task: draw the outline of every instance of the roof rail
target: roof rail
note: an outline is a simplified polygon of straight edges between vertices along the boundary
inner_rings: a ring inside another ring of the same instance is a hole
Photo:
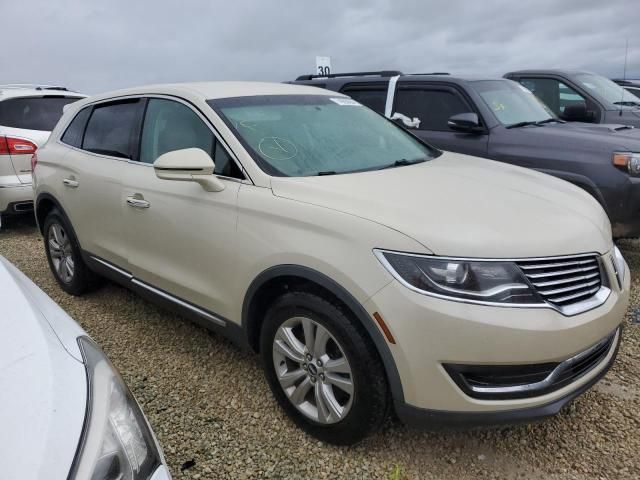
[[[0,84],[0,89],[12,89],[29,88],[39,90],[55,90],[68,91],[67,87],[53,85],[35,84]]]
[[[451,74],[448,72],[430,72],[426,73],[413,73],[409,75],[423,75],[442,76],[447,76]]]
[[[378,71],[358,72],[340,73],[325,75],[301,75],[295,80],[298,81],[311,80],[317,78],[334,78],[343,77],[366,76],[371,76],[390,77],[400,75],[402,75],[402,72],[393,70],[387,71]]]

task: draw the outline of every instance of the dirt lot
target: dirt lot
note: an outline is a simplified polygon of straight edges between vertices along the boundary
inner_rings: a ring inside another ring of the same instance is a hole
[[[626,241],[619,244],[633,271],[632,301],[618,363],[603,381],[558,416],[542,423],[499,430],[450,433],[424,433],[389,421],[381,433],[352,448],[335,448],[307,437],[284,416],[271,396],[256,357],[242,352],[227,341],[149,303],[112,283],[81,299],[68,296],[57,287],[47,265],[41,239],[31,221],[9,223],[0,233],[0,253],[18,266],[87,330],[111,358],[140,402],[162,444],[174,478],[231,479],[381,478],[392,479],[550,478],[605,479],[640,478],[640,327],[631,323],[639,304],[640,242]]]

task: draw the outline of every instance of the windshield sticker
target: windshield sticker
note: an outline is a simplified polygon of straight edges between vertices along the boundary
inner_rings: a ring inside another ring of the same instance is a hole
[[[330,100],[339,105],[344,106],[362,106],[361,104],[354,100],[350,98],[330,98]]]

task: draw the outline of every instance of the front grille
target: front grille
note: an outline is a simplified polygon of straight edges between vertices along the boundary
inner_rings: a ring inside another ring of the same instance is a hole
[[[535,397],[555,391],[578,380],[595,368],[604,360],[615,344],[619,337],[619,330],[616,331],[596,344],[571,358],[559,363],[548,363],[517,365],[479,365],[443,364],[444,368],[459,387],[470,397],[480,399],[511,399]]]
[[[581,256],[518,261],[517,264],[543,299],[552,304],[561,307],[581,302],[593,296],[600,288],[602,283],[600,265],[597,255]]]

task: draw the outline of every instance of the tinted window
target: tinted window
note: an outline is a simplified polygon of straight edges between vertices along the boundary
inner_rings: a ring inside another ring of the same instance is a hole
[[[189,148],[200,148],[209,154],[215,161],[215,174],[233,177],[241,177],[238,167],[230,158],[226,151],[216,140],[212,131],[192,109],[178,102],[161,99],[150,99],[147,106],[141,140],[140,153],[140,162],[152,164],[161,155],[167,152]]]
[[[443,90],[399,89],[396,93],[395,107],[394,112],[401,113],[411,118],[416,117],[421,121],[419,129],[423,130],[450,131],[447,123],[450,117],[457,114],[473,111],[460,96],[454,92]]]
[[[384,114],[387,94],[387,88],[381,89],[346,87],[342,92],[343,93],[350,96],[357,101],[379,113]]]
[[[561,115],[564,111],[566,106],[585,102],[584,97],[570,87],[556,79],[540,78],[524,78],[520,80],[521,84],[532,92],[557,115]]]
[[[83,141],[83,149],[96,153],[123,158],[132,158],[132,141],[138,126],[140,99],[95,106],[88,122]]]
[[[91,111],[90,106],[81,110],[72,121],[67,128],[61,139],[66,144],[79,148],[82,146],[82,139],[87,120]]]
[[[12,98],[0,102],[0,125],[15,128],[48,131],[52,130],[62,115],[64,105],[77,101],[80,98],[74,97],[27,97],[23,98]]]

